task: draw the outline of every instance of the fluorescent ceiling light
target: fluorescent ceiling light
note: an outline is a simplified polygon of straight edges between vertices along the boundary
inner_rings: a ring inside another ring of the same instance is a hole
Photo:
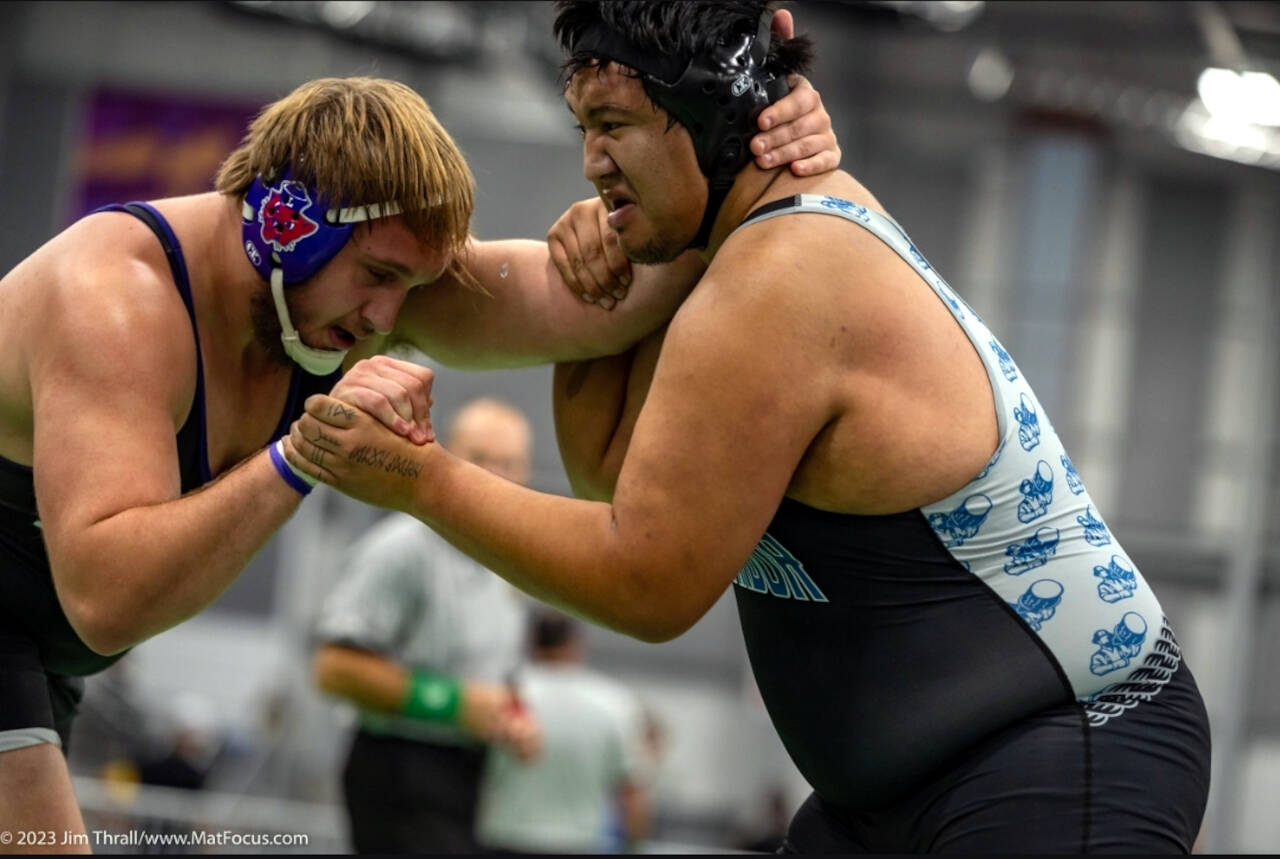
[[[1008,93],[1014,78],[1014,69],[1003,53],[997,47],[987,47],[980,52],[971,64],[967,74],[967,83],[973,95],[983,101],[994,102],[1002,98]]]
[[[1186,149],[1203,154],[1244,164],[1280,169],[1280,133],[1256,124],[1232,120],[1209,112],[1199,99],[1191,102],[1170,129],[1176,142]]]
[[[1241,73],[1225,68],[1206,68],[1199,77],[1197,87],[1201,101],[1214,117],[1230,123],[1248,123],[1267,126],[1280,126],[1280,83],[1271,75],[1264,72],[1248,71]]]

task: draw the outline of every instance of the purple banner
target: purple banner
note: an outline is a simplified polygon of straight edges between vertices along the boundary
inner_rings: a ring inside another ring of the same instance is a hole
[[[73,220],[106,203],[148,200],[211,191],[218,164],[238,145],[250,121],[262,104],[217,100],[202,97],[135,92],[103,88],[89,96],[83,132],[73,165],[71,216]]]

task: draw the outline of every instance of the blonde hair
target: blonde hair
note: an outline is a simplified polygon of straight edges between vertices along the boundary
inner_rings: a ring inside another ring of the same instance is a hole
[[[220,193],[243,197],[259,174],[269,178],[288,167],[292,177],[315,189],[331,205],[347,207],[393,202],[400,206],[410,229],[422,239],[441,244],[454,258],[449,268],[465,282],[471,281],[460,268],[460,255],[467,241],[474,202],[474,178],[459,149],[419,94],[400,82],[368,77],[321,78],[302,84],[286,96],[264,107],[251,123],[240,146],[225,159],[217,172],[215,187]]]

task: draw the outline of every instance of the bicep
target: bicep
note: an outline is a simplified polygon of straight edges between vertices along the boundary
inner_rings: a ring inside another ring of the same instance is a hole
[[[714,601],[748,557],[768,525],[810,443],[833,414],[834,403],[806,343],[784,323],[757,307],[727,310],[716,303],[699,301],[697,308],[685,308],[669,328],[644,405],[638,417],[613,501],[619,529],[632,529],[632,537],[651,551],[665,554],[667,566],[701,573],[702,601]]]
[[[34,460],[35,487],[44,532],[53,556],[62,540],[120,512],[178,498],[182,490],[174,435],[181,415],[189,409],[194,387],[194,344],[175,336],[107,321],[89,341],[76,332],[60,330],[38,361],[33,362]],[[124,348],[108,349],[105,345],[127,344]]]

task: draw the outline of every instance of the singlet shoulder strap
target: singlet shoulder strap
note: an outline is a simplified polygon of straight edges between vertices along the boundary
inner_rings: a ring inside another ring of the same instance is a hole
[[[184,436],[194,432],[201,483],[206,483],[213,480],[208,460],[204,374],[199,334],[193,298],[187,269],[179,241],[164,216],[151,205],[141,200],[124,204],[112,204],[99,208],[94,212],[119,211],[133,215],[146,224],[157,237],[166,255],[178,290],[189,315],[196,349],[196,388],[192,413],[179,432],[180,445]]]
[[[918,249],[902,227],[891,217],[845,199],[827,195],[799,194],[762,205],[747,215],[735,230],[765,220],[784,215],[796,213],[826,214],[841,217],[864,228],[878,237],[919,274],[947,304],[957,319],[963,323],[966,318],[977,318],[977,314],[952,290]]]
[[[799,194],[764,204],[747,215],[739,225],[737,230],[749,224],[786,214],[799,213],[813,213],[840,216],[864,227],[898,250],[897,244],[904,243],[914,251],[914,246],[904,230],[893,218],[845,199],[828,195]]]

